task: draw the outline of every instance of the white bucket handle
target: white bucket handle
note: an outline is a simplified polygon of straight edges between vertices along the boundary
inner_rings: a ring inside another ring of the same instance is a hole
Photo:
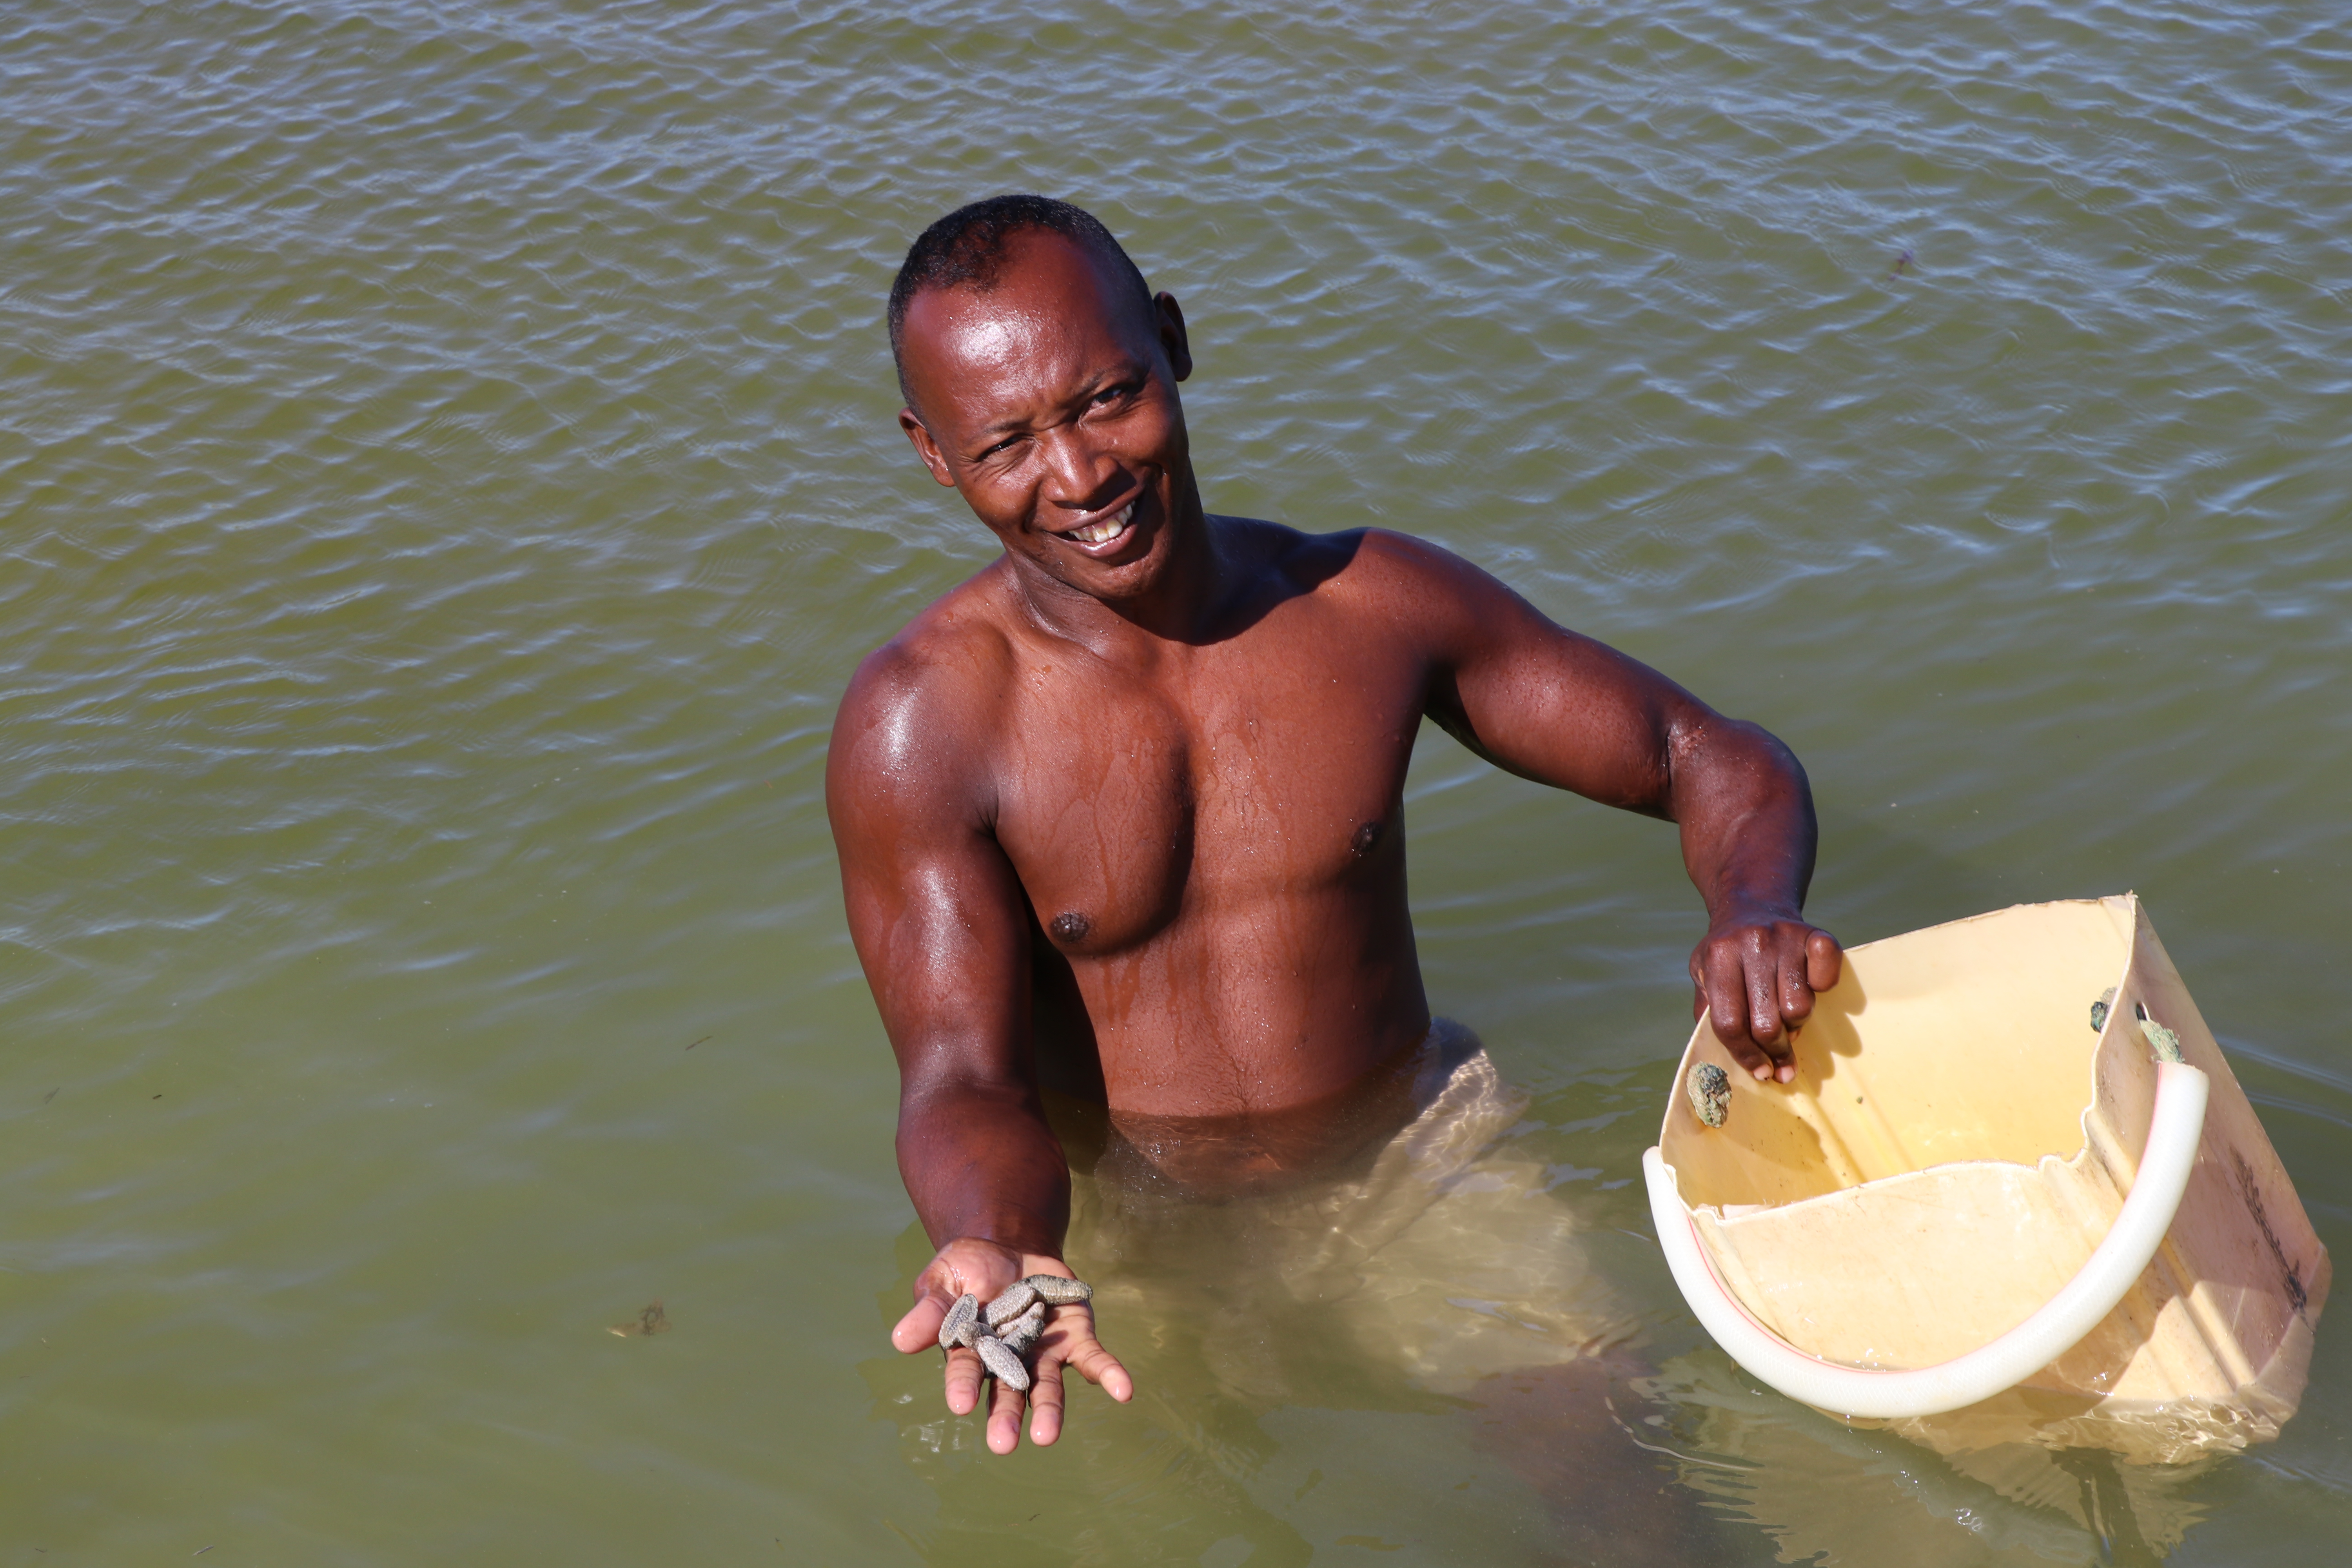
[[[2107,1234],[2078,1273],[2030,1317],[1989,1343],[1940,1364],[1914,1370],[1874,1370],[1829,1362],[1799,1350],[1759,1322],[1729,1291],[1714,1268],[1658,1147],[1646,1151],[1643,1164],[1656,1232],[1677,1286],[1707,1332],[1748,1372],[1784,1394],[1815,1407],[1852,1416],[1897,1419],[1959,1409],[2007,1390],[2071,1350],[2116,1307],[2146,1268],[2169,1229],[2197,1159],[2210,1087],[2203,1072],[2179,1061],[2160,1062],[2149,1136],[2130,1192]]]

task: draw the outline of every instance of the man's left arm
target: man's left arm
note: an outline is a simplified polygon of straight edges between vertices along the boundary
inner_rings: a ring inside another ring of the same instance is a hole
[[[1790,749],[1759,726],[1723,716],[1658,672],[1596,641],[1560,627],[1487,574],[1436,547],[1399,536],[1377,535],[1376,553],[1421,583],[1420,615],[1433,658],[1428,715],[1480,755],[1517,774],[1678,824],[1686,869],[1706,902],[1710,926],[1690,958],[1696,1009],[1704,1005],[1727,1049],[1758,1078],[1794,1078],[1790,1034],[1811,1013],[1814,994],[1835,984],[1842,965],[1837,941],[1801,916],[1815,857],[1817,829],[1808,778]]]

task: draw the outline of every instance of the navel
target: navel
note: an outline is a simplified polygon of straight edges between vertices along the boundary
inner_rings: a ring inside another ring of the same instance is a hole
[[[1050,923],[1050,931],[1055,940],[1065,944],[1075,944],[1083,941],[1091,930],[1090,919],[1084,913],[1074,910],[1058,913]]]
[[[1381,838],[1384,831],[1384,821],[1373,820],[1361,825],[1351,837],[1350,847],[1354,856],[1360,858],[1370,853]]]

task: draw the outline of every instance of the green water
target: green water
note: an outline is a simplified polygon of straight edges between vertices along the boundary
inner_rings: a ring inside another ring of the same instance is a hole
[[[1541,1493],[1448,1410],[1339,1369],[1255,1404],[1175,1350],[1118,1341],[1145,1391],[1130,1407],[1081,1393],[1063,1447],[995,1459],[883,1337],[922,1250],[890,1159],[895,1077],[841,921],[818,785],[830,713],[855,659],[990,553],[895,431],[879,303],[908,237],[961,199],[1034,187],[1091,205],[1188,309],[1201,369],[1186,392],[1208,505],[1323,529],[1376,521],[1432,535],[1797,748],[1824,823],[1814,914],[1853,942],[2021,900],[2139,889],[2340,1263],[2352,1257],[2352,980],[2344,883],[2352,858],[2352,37],[2337,6],[1494,5],[890,7],[93,2],[0,5],[0,1563],[354,1563],[1543,1562],[1553,1531]],[[1408,800],[1415,909],[1433,1005],[1474,1025],[1532,1106],[1512,1141],[1598,1234],[1659,1359],[1740,1400],[1843,1519],[1835,1542],[1797,1533],[1776,1489],[1675,1417],[1728,1563],[2153,1561],[2073,1493],[2002,1491],[1926,1452],[1753,1396],[1691,1323],[1649,1247],[1637,1175],[1688,1019],[1681,963],[1699,924],[1667,830],[1504,778],[1429,731]],[[2278,1444],[2151,1487],[2179,1564],[2321,1563],[2352,1536],[2352,1324],[2327,1321],[2303,1412]],[[659,1298],[669,1333],[612,1335]]]

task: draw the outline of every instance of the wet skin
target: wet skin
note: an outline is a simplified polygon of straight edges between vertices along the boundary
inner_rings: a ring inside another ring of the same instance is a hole
[[[954,1298],[1064,1267],[1070,1174],[1040,1089],[1091,1099],[1181,1162],[1186,1126],[1204,1130],[1182,1180],[1213,1187],[1222,1159],[1241,1185],[1350,1152],[1364,1137],[1363,1100],[1379,1100],[1430,1024],[1408,911],[1401,789],[1423,717],[1510,772],[1675,823],[1709,924],[1691,960],[1696,996],[1737,1058],[1759,1077],[1792,1078],[1788,1036],[1838,973],[1838,945],[1801,916],[1816,840],[1809,787],[1793,756],[1760,728],[1720,716],[1656,672],[1550,621],[1489,575],[1433,545],[1381,530],[1322,535],[1202,511],[1177,389],[1192,368],[1182,312],[1166,293],[1146,309],[1087,251],[1048,233],[1020,236],[997,287],[924,291],[908,311],[904,429],[939,483],[955,486],[1004,552],[862,663],[841,706],[828,763],[828,798],[852,933],[901,1068],[898,1163],[937,1255],[893,1340],[905,1352],[928,1348]],[[1034,1442],[1059,1435],[1066,1363],[1123,1401],[1132,1384],[1080,1307],[1056,1310],[1028,1400]],[[971,1411],[982,1386],[977,1356],[959,1349],[945,1371],[950,1408]],[[987,1423],[992,1449],[1016,1446],[1024,1395],[998,1387]]]

